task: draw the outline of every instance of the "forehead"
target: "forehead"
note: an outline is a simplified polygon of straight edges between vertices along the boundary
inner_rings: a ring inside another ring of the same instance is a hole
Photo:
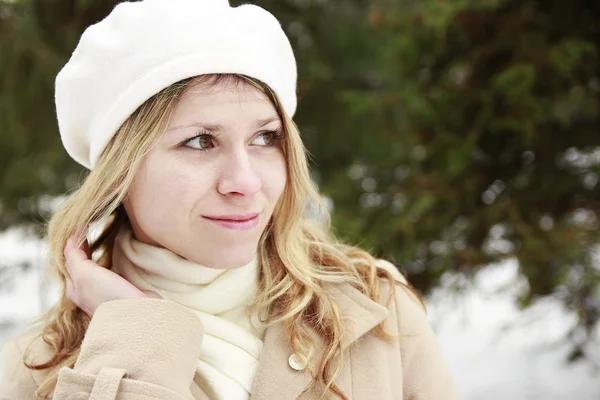
[[[272,108],[274,111],[274,106],[266,94],[257,88],[245,82],[241,81],[232,82],[224,81],[215,84],[208,82],[200,82],[191,84],[182,94],[178,101],[178,105],[186,105],[191,104],[195,106],[211,107],[218,106],[228,106],[243,103],[252,103],[253,106],[263,108]]]
[[[167,131],[178,130],[182,127],[201,126],[208,130],[219,130],[223,128],[235,130],[255,129],[257,125],[265,126],[261,121],[280,121],[277,110],[267,95],[261,90],[245,82],[221,82],[214,84],[207,82],[200,82],[187,87],[177,101],[171,117]]]

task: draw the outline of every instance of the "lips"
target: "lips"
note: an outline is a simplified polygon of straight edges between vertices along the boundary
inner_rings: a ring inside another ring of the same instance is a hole
[[[259,213],[252,213],[254,214],[236,215],[208,216],[204,216],[202,217],[219,226],[227,229],[236,230],[249,230],[253,229],[258,225],[259,221]]]
[[[249,220],[258,216],[258,213],[250,213],[252,214],[247,214],[239,215],[241,214],[232,215],[210,216],[204,216],[205,218],[210,219],[216,220],[235,221],[240,221]]]

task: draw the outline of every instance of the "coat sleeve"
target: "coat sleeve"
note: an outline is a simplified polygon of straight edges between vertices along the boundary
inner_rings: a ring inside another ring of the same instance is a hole
[[[200,353],[202,334],[202,324],[195,314],[181,306],[165,299],[134,299],[116,300],[104,303],[97,309],[91,321],[81,346],[80,354],[73,368],[62,368],[59,372],[58,380],[54,395],[54,400],[80,399],[101,400],[149,400],[153,399],[178,400],[193,399],[190,389]]]
[[[402,365],[404,400],[455,400],[459,398],[453,377],[443,357],[435,335],[428,321],[425,310],[416,296],[407,288],[397,284],[395,297],[400,344]]]

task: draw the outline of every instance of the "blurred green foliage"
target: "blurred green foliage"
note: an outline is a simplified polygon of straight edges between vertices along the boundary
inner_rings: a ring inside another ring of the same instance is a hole
[[[333,202],[333,223],[339,235],[401,265],[418,288],[424,291],[435,286],[448,271],[470,276],[480,267],[511,257],[519,258],[520,272],[528,284],[519,300],[524,307],[543,296],[556,296],[579,314],[579,326],[571,333],[578,346],[597,326],[600,315],[600,267],[591,252],[599,247],[600,174],[600,3],[595,0],[552,2],[537,0],[260,0],[255,2],[276,14],[294,45],[299,66],[299,110],[296,117],[314,161],[314,179]],[[81,0],[0,0],[0,228],[47,218],[44,196],[60,194],[75,185],[82,171],[62,150],[54,116],[53,80],[60,67],[66,62],[84,28],[106,16],[116,2]]]

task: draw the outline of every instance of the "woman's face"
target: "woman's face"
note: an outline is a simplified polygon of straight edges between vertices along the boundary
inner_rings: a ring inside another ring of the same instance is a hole
[[[286,164],[279,140],[283,123],[266,95],[250,85],[222,85],[208,88],[206,84],[195,84],[188,88],[180,98],[167,128],[145,159],[125,202],[125,207],[137,239],[145,243],[166,248],[189,260],[211,268],[231,269],[245,265],[255,256],[260,237],[271,217],[275,206],[286,185]]]

